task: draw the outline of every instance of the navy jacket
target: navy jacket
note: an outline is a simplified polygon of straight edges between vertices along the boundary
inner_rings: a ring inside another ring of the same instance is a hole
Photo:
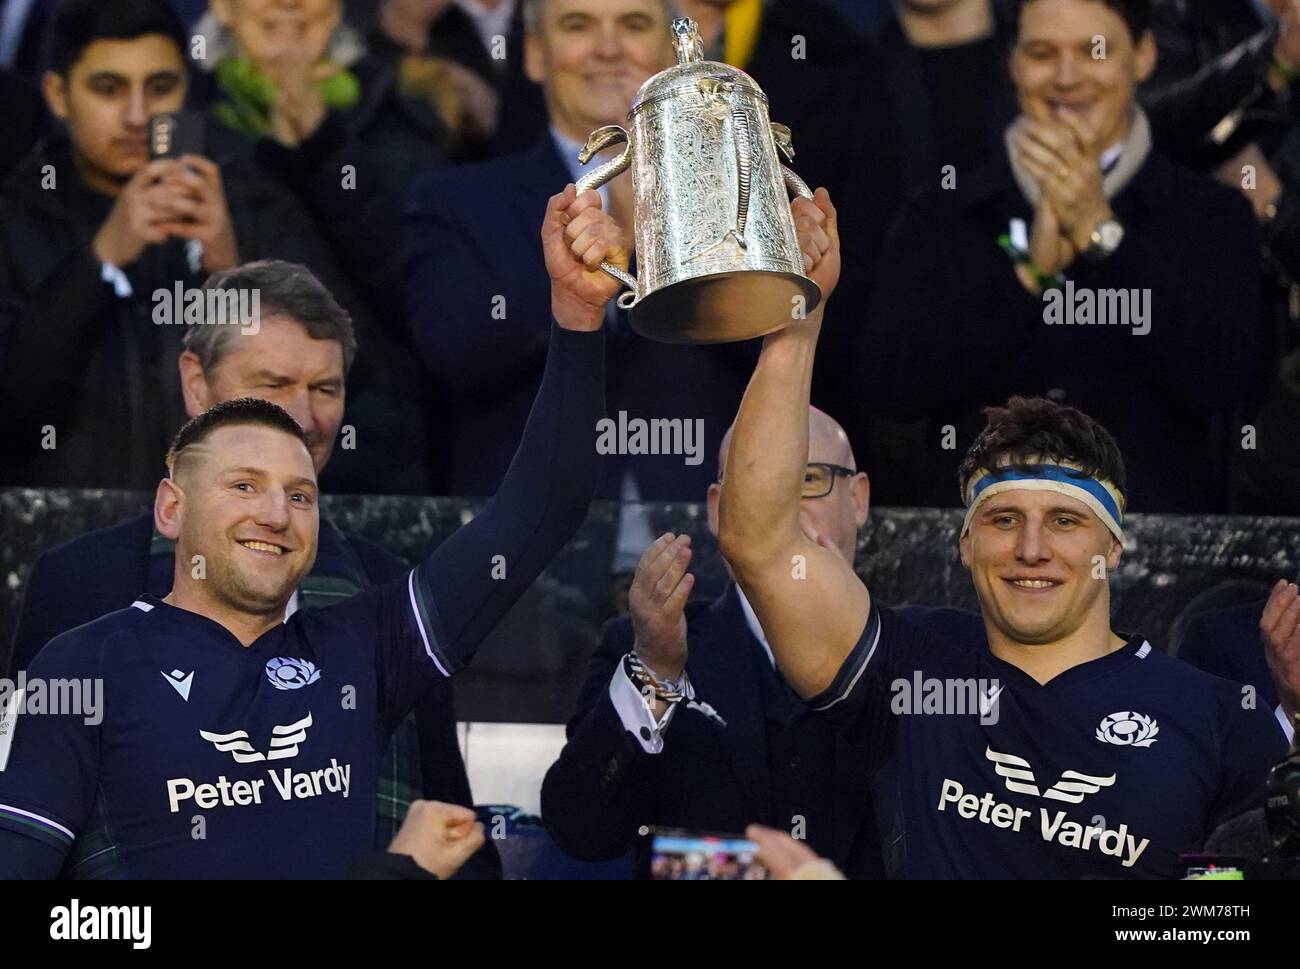
[[[127,606],[143,592],[164,597],[172,586],[171,558],[151,554],[153,515],[146,513],[116,525],[91,532],[44,553],[34,563],[27,587],[10,657],[11,672],[27,668],[37,653],[55,636]],[[456,720],[450,683],[438,679],[422,697],[414,710],[419,737],[419,765],[425,798],[470,806],[474,805],[456,734]],[[367,586],[394,580],[406,572],[408,566],[379,546],[356,535],[346,536],[326,521],[321,524],[315,569],[354,573]],[[463,878],[500,878],[500,863],[491,843],[460,871]]]
[[[568,743],[546,776],[542,790],[543,820],[553,839],[566,853],[585,860],[613,859],[633,846],[641,824],[735,833],[752,821],[790,830],[790,818],[774,816],[773,787],[810,784],[809,772],[826,770],[829,800],[808,805],[806,833],[809,845],[854,878],[883,878],[880,847],[871,805],[868,769],[835,729],[802,706],[778,678],[746,622],[733,584],[715,602],[687,605],[690,656],[686,667],[698,698],[714,707],[727,723],[725,729],[683,706],[664,732],[664,749],[649,755],[622,724],[608,694],[614,670],[634,643],[630,618],[622,617],[607,624],[568,728]],[[814,740],[780,766],[786,777],[775,777],[769,740],[796,716],[810,718]]]
[[[926,447],[916,449],[904,466],[886,469],[896,480],[890,503],[946,506],[958,503],[957,462],[984,424],[982,409],[1016,395],[1044,395],[1090,414],[1114,435],[1126,458],[1131,511],[1206,514],[1226,507],[1226,477],[1220,468],[1233,438],[1214,438],[1212,423],[1251,399],[1261,385],[1265,327],[1260,307],[1260,262],[1256,228],[1248,204],[1239,193],[1182,167],[1155,150],[1111,204],[1127,233],[1116,253],[1105,261],[1076,260],[1064,273],[1076,290],[1147,290],[1150,330],[1141,336],[1129,325],[1047,325],[1045,300],[1029,295],[1017,280],[1011,259],[997,241],[1015,217],[1032,226],[1033,210],[1018,189],[1005,153],[945,191],[936,187],[906,202],[890,233],[878,274],[872,311],[857,345],[863,395],[877,413],[894,420],[927,419]],[[946,442],[949,426],[955,429],[955,447]]]
[[[441,422],[447,431],[448,493],[469,496],[494,494],[518,443],[543,370],[551,321],[550,284],[539,239],[547,201],[572,179],[549,133],[531,151],[481,164],[433,172],[416,182],[407,201],[406,218],[412,261],[408,274],[409,313],[423,358],[448,395],[451,412]],[[705,440],[701,463],[688,466],[681,455],[614,457],[606,462],[598,497],[618,497],[622,467],[631,465],[645,500],[697,500],[712,480],[718,444],[734,417],[757,356],[757,341],[711,346],[676,346],[650,341],[633,332],[621,310],[613,325],[606,325],[607,413],[616,420],[621,409],[631,418],[703,419]]]
[[[1268,709],[1277,708],[1279,697],[1265,658],[1265,650],[1259,624],[1266,602],[1261,600],[1253,603],[1205,613],[1190,620],[1177,651],[1178,658],[1205,671],[1234,682],[1254,687],[1257,692],[1257,704]]]

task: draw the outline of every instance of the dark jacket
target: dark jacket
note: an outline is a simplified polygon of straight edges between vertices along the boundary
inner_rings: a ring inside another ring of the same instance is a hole
[[[154,324],[152,295],[159,288],[170,293],[178,281],[188,288],[201,286],[205,273],[191,269],[181,239],[148,247],[134,265],[124,268],[134,294],[121,299],[101,277],[102,267],[91,251],[92,240],[112,208],[114,201],[87,188],[79,179],[69,145],[61,140],[38,146],[0,188],[0,408],[10,429],[0,462],[0,485],[153,489],[163,471],[162,457],[184,417],[176,363],[184,326]],[[273,257],[304,263],[330,281],[338,275],[333,259],[316,235],[309,218],[292,196],[257,168],[249,151],[238,142],[208,139],[209,156],[219,165],[242,259]]]
[[[539,237],[547,200],[572,179],[549,134],[528,153],[473,166],[435,172],[415,183],[406,206],[411,258],[407,288],[415,336],[425,362],[448,394],[448,487],[453,495],[493,494],[517,446],[542,372],[551,322],[550,285]],[[646,500],[697,500],[713,479],[716,449],[734,417],[757,355],[757,341],[711,346],[675,346],[648,340],[633,332],[621,310],[615,323],[606,327],[608,413],[614,418],[624,409],[630,418],[704,419],[705,441],[702,463],[688,466],[679,455],[614,457],[606,462],[599,497],[618,497],[621,469],[631,467]]]
[[[1016,216],[1032,227],[1033,211],[1016,185],[1005,155],[958,183],[954,191],[933,190],[907,203],[890,233],[869,321],[858,348],[863,393],[878,412],[893,419],[927,418],[927,447],[917,449],[903,473],[903,504],[956,505],[958,460],[983,425],[982,407],[1004,403],[1011,394],[1044,395],[1088,413],[1115,435],[1128,463],[1130,508],[1143,511],[1208,512],[1224,508],[1226,479],[1221,463],[1230,438],[1216,444],[1211,435],[1211,420],[1252,395],[1260,384],[1263,323],[1259,307],[1259,255],[1253,219],[1247,202],[1238,193],[1191,172],[1155,151],[1111,204],[1127,235],[1109,260],[1079,259],[1064,272],[1078,289],[1150,289],[1150,331],[1140,337],[1127,326],[1047,326],[1045,300],[1026,293],[998,239]]]
[[[175,557],[154,549],[153,516],[147,513],[108,528],[93,531],[44,553],[35,561],[27,585],[10,660],[12,672],[27,668],[42,646],[59,634],[127,606],[143,592],[164,597],[171,589]],[[451,687],[446,680],[435,681],[414,710],[418,750],[394,752],[384,760],[384,779],[423,781],[417,796],[473,807],[473,801],[456,734],[456,720]],[[318,552],[312,575],[347,576],[352,585],[366,587],[400,579],[408,570],[406,565],[379,546],[357,535],[346,536],[326,521],[321,522]],[[500,862],[491,842],[462,869],[463,878],[500,878]],[[403,768],[403,777],[393,776],[393,764],[413,754],[419,762]],[[376,832],[383,831],[376,848],[385,849],[392,833],[379,823]]]
[[[47,124],[46,107],[35,86],[7,69],[0,68],[0,102],[5,116],[6,136],[0,143],[0,181],[4,180],[30,151],[44,132]]]
[[[1161,149],[1183,163],[1204,171],[1235,154],[1245,143],[1258,142],[1268,156],[1295,119],[1294,108],[1279,97],[1265,81],[1276,37],[1276,29],[1267,27],[1251,0],[1159,0],[1152,4],[1152,28],[1159,54],[1155,72],[1142,86],[1140,97],[1151,121],[1154,140]],[[1229,137],[1215,140],[1211,134],[1221,121],[1240,111]]]
[[[1259,624],[1267,600],[1261,600],[1250,604],[1205,613],[1192,619],[1187,626],[1176,654],[1178,658],[1207,672],[1231,681],[1253,687],[1257,695],[1257,705],[1266,709],[1275,709],[1279,702],[1279,697],[1265,658],[1265,649]]]
[[[710,704],[727,723],[723,728],[683,705],[665,730],[663,751],[647,754],[621,722],[608,693],[612,676],[634,641],[630,618],[622,617],[607,624],[568,728],[568,743],[547,774],[542,789],[542,815],[550,835],[566,853],[587,861],[614,858],[633,847],[642,824],[739,834],[752,821],[790,831],[791,819],[778,804],[777,788],[817,791],[795,811],[805,817],[808,844],[855,879],[884,877],[865,764],[835,730],[806,709],[773,670],[766,654],[746,623],[734,585],[712,603],[693,603],[687,609],[690,656],[686,667],[698,698]],[[803,723],[796,754],[787,749],[778,769],[773,744],[791,743],[797,723]]]
[[[877,36],[885,88],[894,103],[898,126],[890,133],[900,159],[901,170],[912,188],[923,190],[941,182],[943,165],[953,164],[959,177],[973,167],[943,153],[943,145],[952,134],[941,131],[933,98],[926,81],[923,55],[909,41],[896,15],[891,14],[880,27]],[[1001,149],[1003,132],[1016,114],[1016,94],[1007,69],[1007,56],[1014,32],[1015,5],[999,0],[991,3],[994,16],[994,32],[990,40],[992,50],[991,63],[985,65],[987,77],[972,79],[972,83],[985,85],[984,92],[993,94],[976,107],[978,122],[985,132],[982,150],[972,161],[977,164],[986,161]]]

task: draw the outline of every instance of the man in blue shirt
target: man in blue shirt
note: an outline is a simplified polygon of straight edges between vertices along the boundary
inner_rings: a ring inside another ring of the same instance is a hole
[[[1083,413],[1043,399],[1016,398],[988,412],[988,425],[961,463],[961,481],[967,513],[960,544],[961,561],[971,573],[981,606],[985,635],[974,633],[947,610],[908,617],[876,603],[835,545],[800,529],[800,495],[807,450],[806,411],[821,308],[766,339],[737,420],[720,499],[720,544],[788,682],[810,707],[835,721],[869,762],[890,874],[918,878],[1084,878],[1180,877],[1180,854],[1196,851],[1219,823],[1261,802],[1266,771],[1286,748],[1270,712],[1245,701],[1240,688],[1159,653],[1139,635],[1120,635],[1110,625],[1108,576],[1121,561],[1125,496],[1123,459],[1111,435]],[[829,297],[839,276],[839,239],[829,195],[820,189],[814,202],[795,200],[796,222],[809,274]]]
[[[325,609],[302,608],[285,621],[286,606],[315,559],[319,526],[317,479],[306,440],[294,419],[270,402],[246,398],[221,403],[186,425],[177,437],[155,499],[155,524],[177,546],[174,584],[166,598],[144,595],[131,606],[55,638],[27,671],[28,689],[11,696],[0,738],[0,877],[49,877],[57,872],[76,833],[90,825],[107,826],[119,876],[150,878],[340,877],[370,841],[378,755],[425,688],[465,666],[484,637],[581,523],[595,485],[597,457],[592,436],[604,409],[602,322],[606,303],[618,287],[594,266],[605,260],[626,266],[630,246],[591,192],[578,198],[572,186],[550,200],[541,236],[552,283],[552,345],[542,386],[511,470],[487,508],[406,575]],[[80,683],[104,702],[93,711],[35,703],[47,684]]]

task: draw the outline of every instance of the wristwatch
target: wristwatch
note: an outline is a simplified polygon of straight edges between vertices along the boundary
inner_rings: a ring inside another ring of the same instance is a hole
[[[1090,235],[1090,243],[1085,252],[1089,257],[1098,258],[1106,258],[1114,254],[1124,239],[1125,231],[1123,226],[1116,220],[1112,218],[1099,222]]]

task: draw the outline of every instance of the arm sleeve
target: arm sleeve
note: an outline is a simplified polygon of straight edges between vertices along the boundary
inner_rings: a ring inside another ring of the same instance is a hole
[[[13,694],[10,698],[10,715],[5,718],[11,744],[8,760],[0,774],[0,870],[11,867],[15,877],[50,878],[50,864],[57,871],[90,812],[98,786],[100,736],[98,725],[89,725],[81,712],[44,712],[37,716],[20,710]],[[44,651],[30,670],[31,679],[99,679],[98,661],[87,662],[87,644],[61,636]],[[18,848],[16,838],[39,843],[45,851],[28,845]]]
[[[595,447],[596,424],[604,414],[604,332],[567,331],[555,324],[545,373],[521,442],[497,493],[475,519],[456,532],[400,581],[363,593],[329,610],[331,621],[351,624],[360,640],[374,643],[382,719],[390,729],[406,716],[431,677],[448,677],[468,665],[479,645],[584,521],[595,488],[600,459]]]
[[[575,712],[568,725],[568,742],[545,776],[541,793],[542,818],[550,836],[565,853],[580,860],[599,861],[617,858],[636,842],[638,825],[655,821],[661,758],[649,755],[623,722],[611,699],[611,677],[624,675],[620,667],[621,659],[632,647],[633,637],[630,620],[625,617],[607,623],[598,650],[593,654]]]

